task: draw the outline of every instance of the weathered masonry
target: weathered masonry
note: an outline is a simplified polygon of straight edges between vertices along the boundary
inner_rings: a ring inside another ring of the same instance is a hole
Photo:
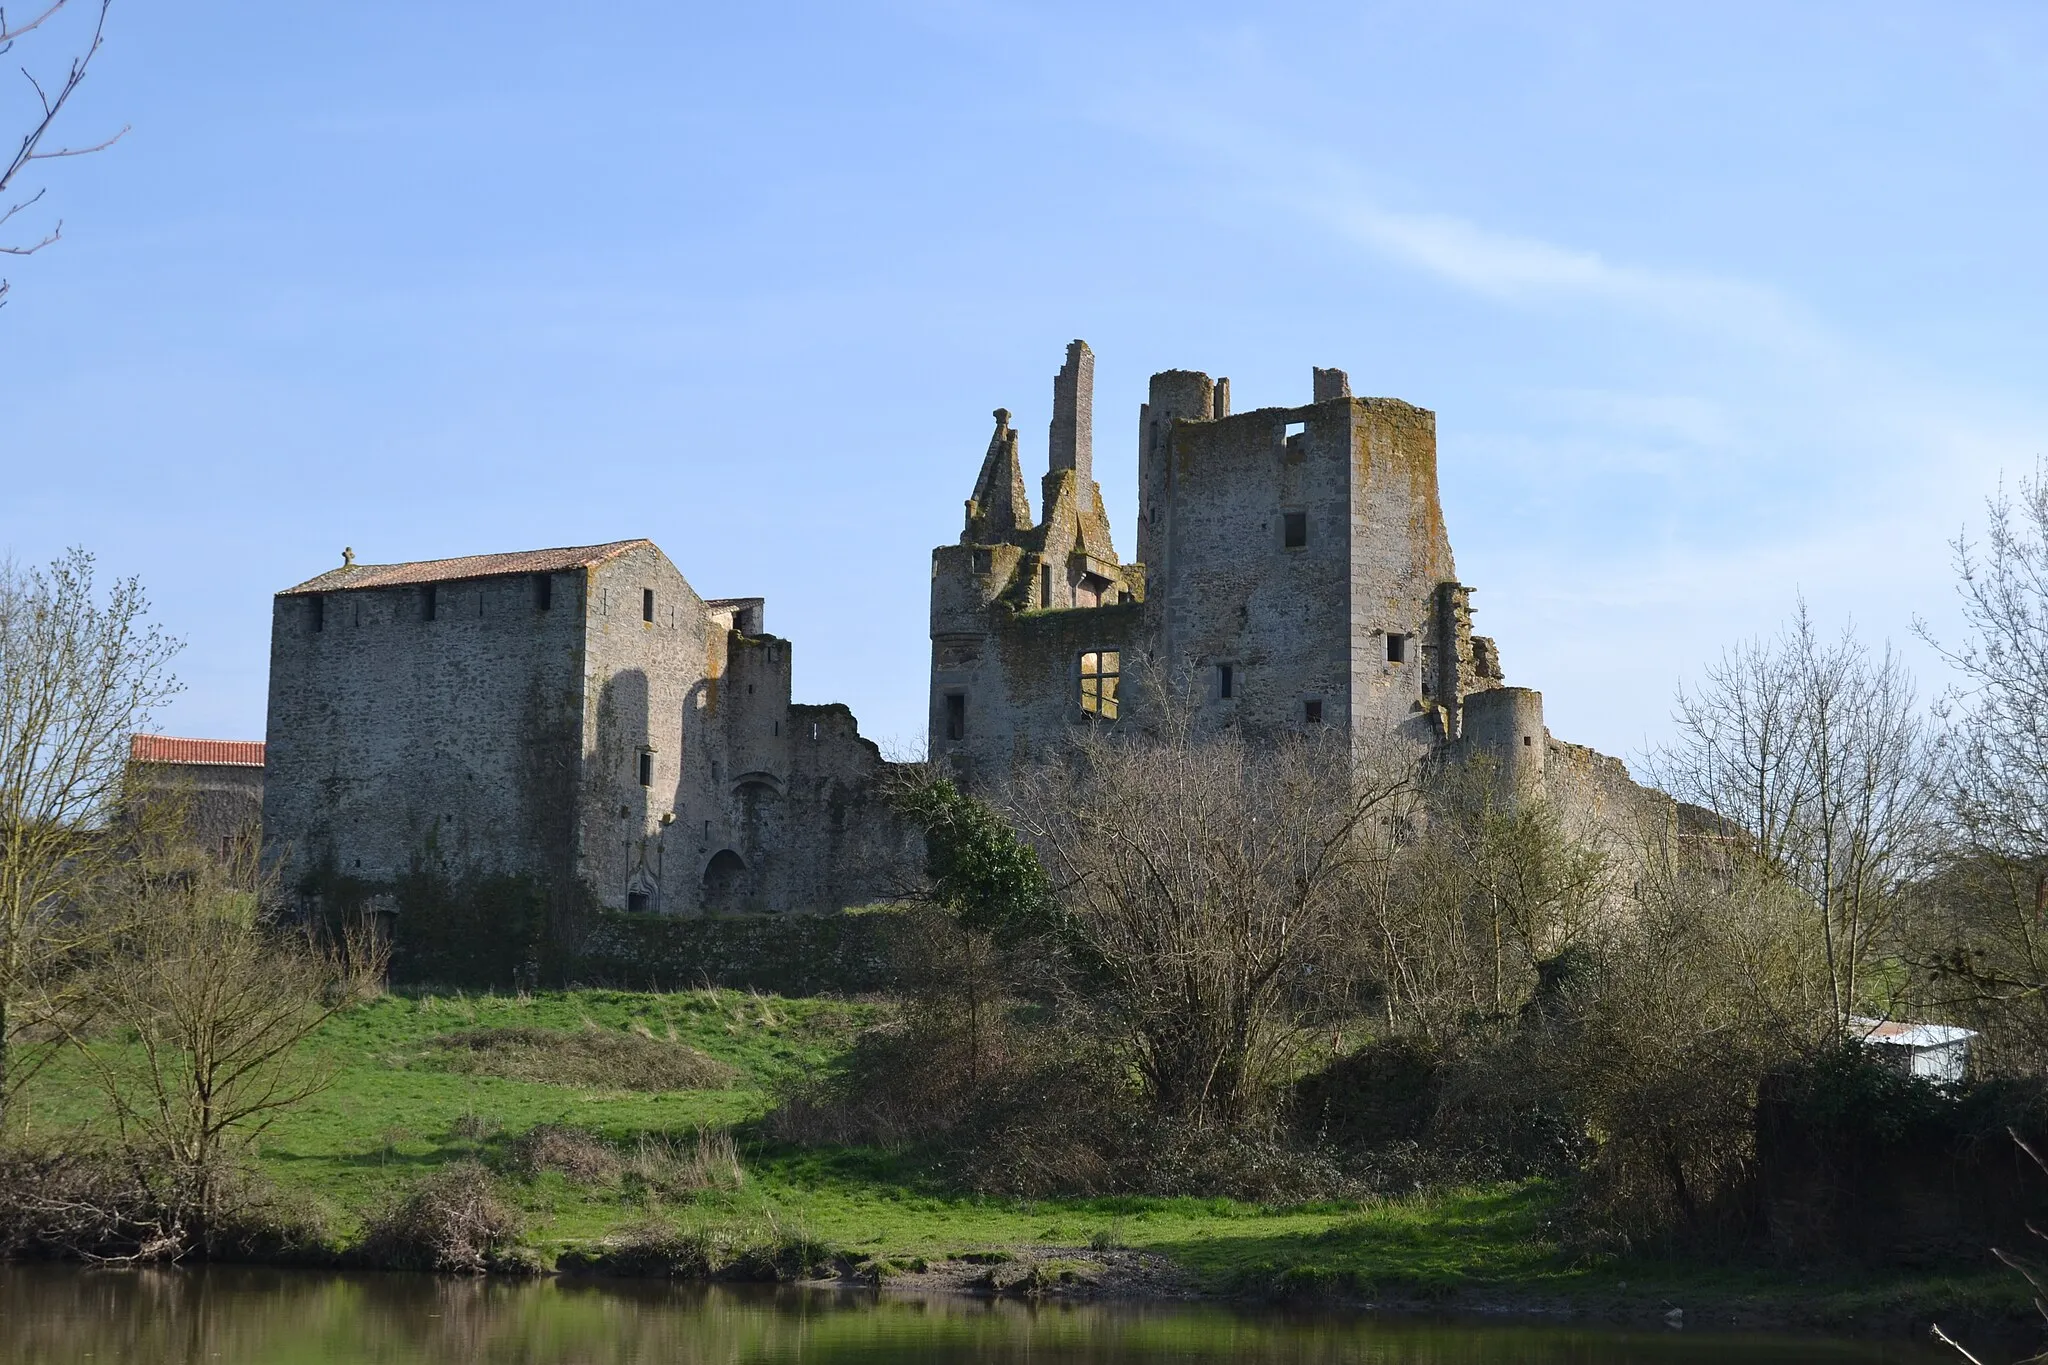
[[[1633,784],[1621,762],[1548,736],[1539,692],[1505,685],[1496,647],[1472,631],[1472,589],[1458,580],[1438,494],[1435,414],[1395,399],[1354,397],[1343,371],[1316,368],[1309,404],[1232,413],[1229,380],[1177,369],[1155,374],[1139,411],[1137,563],[1119,560],[1092,467],[1093,354],[1076,340],[1055,379],[1041,521],[1034,524],[1010,412],[999,409],[958,542],[933,551],[929,746],[966,776],[992,778],[1054,750],[1078,724],[1142,724],[1151,690],[1134,685],[1141,675],[1196,708],[1197,723],[1266,738],[1311,728],[1334,729],[1358,748],[1394,740],[1417,750],[1485,754],[1517,789],[1542,789],[1593,816],[1669,803]]]
[[[907,838],[876,790],[886,765],[845,706],[792,703],[790,642],[765,633],[761,598],[703,600],[651,540],[387,565],[344,564],[274,597],[263,821],[268,849],[294,873],[323,870],[373,889],[412,874],[508,874],[579,889],[598,906],[668,914],[829,909],[872,900],[891,891]]]

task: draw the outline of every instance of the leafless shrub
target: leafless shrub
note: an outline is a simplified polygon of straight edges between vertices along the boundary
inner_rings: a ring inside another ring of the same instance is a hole
[[[500,1195],[489,1170],[474,1161],[460,1161],[426,1174],[407,1192],[372,1218],[357,1254],[367,1263],[384,1268],[440,1271],[473,1274],[517,1264],[509,1257],[522,1226],[518,1211]]]
[[[640,1034],[600,1030],[595,1027],[574,1031],[527,1027],[502,1027],[466,1030],[435,1039],[435,1062],[449,1071],[497,1076],[511,1080],[586,1088],[659,1092],[718,1088],[732,1083],[735,1069],[685,1045]]]
[[[310,1201],[288,1197],[245,1168],[220,1171],[216,1182],[224,1188],[216,1203],[227,1212],[204,1230],[195,1224],[189,1208],[163,1198],[163,1184],[119,1149],[74,1140],[63,1144],[15,1142],[0,1148],[0,1260],[55,1258],[122,1264],[174,1261],[196,1254],[286,1262],[323,1260],[329,1247],[325,1218]]]

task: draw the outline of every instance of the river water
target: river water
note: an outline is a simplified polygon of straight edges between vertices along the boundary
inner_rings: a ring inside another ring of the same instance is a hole
[[[1961,1358],[1906,1341],[1851,1341],[1661,1330],[1634,1332],[1496,1323],[1454,1323],[1161,1303],[1030,1304],[958,1298],[901,1299],[854,1292],[688,1287],[622,1282],[482,1282],[420,1276],[221,1269],[186,1271],[98,1271],[34,1266],[0,1268],[0,1360],[10,1365],[147,1362],[154,1365],[740,1365],[744,1362],[850,1365],[1028,1362],[1034,1365],[1225,1361],[1261,1365],[1611,1365],[1615,1363],[1956,1362]]]

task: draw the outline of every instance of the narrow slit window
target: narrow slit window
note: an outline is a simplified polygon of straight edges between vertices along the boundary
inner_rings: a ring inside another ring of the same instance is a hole
[[[1083,652],[1080,657],[1080,705],[1084,712],[1101,716],[1105,719],[1116,719],[1118,712],[1118,689],[1120,670],[1120,652],[1111,650]]]
[[[1304,723],[1311,725],[1320,725],[1323,721],[1323,703],[1321,699],[1309,699],[1304,702],[1303,709]]]
[[[1220,700],[1230,700],[1234,698],[1235,676],[1234,666],[1229,663],[1222,663],[1217,666],[1218,696]]]
[[[1389,632],[1386,637],[1386,658],[1389,663],[1402,663],[1406,661],[1406,650],[1407,638],[1405,634]]]
[[[1051,565],[1045,563],[1041,568],[1041,605],[1046,608],[1053,607],[1053,571]]]
[[[438,586],[430,584],[423,588],[423,619],[430,622],[436,620],[438,605]]]
[[[323,596],[316,594],[310,598],[310,616],[311,630],[315,633],[323,632],[325,625],[325,602]]]
[[[1283,548],[1301,548],[1307,545],[1307,517],[1305,512],[1283,512]]]
[[[642,750],[638,757],[639,784],[644,787],[651,787],[653,783],[653,755],[650,751]]]
[[[964,739],[965,719],[965,695],[961,693],[950,693],[945,697],[946,713],[946,738],[950,741],[960,741]]]
[[[651,588],[643,589],[643,622],[651,624],[655,621],[655,590]]]
[[[552,606],[552,574],[539,574],[534,576],[533,582],[536,610],[543,612],[550,611]]]
[[[819,740],[821,732],[820,722],[812,721],[809,726],[809,739],[814,742]]]

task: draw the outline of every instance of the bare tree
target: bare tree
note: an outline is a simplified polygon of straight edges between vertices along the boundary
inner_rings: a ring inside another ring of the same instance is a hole
[[[1065,939],[1123,1037],[1145,1089],[1161,1111],[1194,1121],[1238,1121],[1253,1112],[1304,1041],[1309,1008],[1332,964],[1348,958],[1360,929],[1355,890],[1392,852],[1395,823],[1413,789],[1413,760],[1390,748],[1383,762],[1359,761],[1339,743],[1303,737],[1256,749],[1234,733],[1197,737],[1191,709],[1162,703],[1150,735],[1086,732],[1069,758],[1025,777],[1013,797],[1018,826],[1038,849],[1055,884]]]
[[[1915,629],[1961,676],[1939,707],[1952,721],[1953,759],[1943,791],[1953,833],[1953,850],[1933,887],[1935,911],[1915,955],[1933,1000],[1984,1032],[1983,1060],[2033,1071],[2048,1054],[2048,464],[2043,464],[2010,495],[2002,489],[1987,501],[1987,525],[1981,543],[1960,535],[1951,545],[1966,632],[1960,642],[1942,643],[1924,620]]]
[[[335,1068],[303,1057],[303,1042],[334,1014],[381,991],[385,964],[384,944],[367,923],[350,927],[337,940],[266,916],[258,847],[251,839],[229,859],[183,856],[177,847],[151,849],[124,865],[122,886],[112,893],[131,901],[119,934],[84,978],[86,1028],[75,1030],[72,1039],[100,1081],[118,1123],[122,1145],[153,1204],[174,1214],[181,1236],[201,1245],[223,1216],[222,1193],[235,1189],[233,1157],[280,1115],[327,1087]]]
[[[21,199],[15,182],[36,162],[84,155],[105,149],[127,132],[126,127],[93,145],[45,147],[44,142],[102,46],[106,19],[112,0],[99,0],[91,34],[82,51],[73,57],[62,79],[43,81],[24,67],[21,73],[34,93],[34,106],[28,126],[8,159],[0,164],[0,228],[41,200],[46,190],[39,187]],[[71,0],[52,0],[45,8],[22,21],[11,21],[6,7],[0,7],[0,56],[10,55],[17,40],[46,27],[68,6]],[[47,232],[31,241],[0,242],[0,254],[28,256],[59,240],[63,227],[60,219]],[[9,282],[0,278],[0,306],[4,306]]]
[[[1980,546],[1962,535],[1951,546],[1967,633],[1960,644],[1943,645],[1925,622],[1916,622],[1916,632],[1962,674],[1963,684],[1943,700],[1963,721],[1957,728],[1959,752],[1950,795],[1972,843],[2024,860],[2048,860],[2048,464],[2041,464],[2031,479],[2021,479],[2017,499],[2001,491],[1987,501],[1986,537]]]
[[[1753,639],[1725,652],[1697,692],[1680,692],[1676,716],[1679,740],[1652,757],[1657,781],[1679,798],[1705,807],[1744,832],[1747,853],[1758,868],[1798,891],[1815,915],[1828,968],[1829,1006],[1841,1022],[1857,1007],[1870,955],[1884,941],[1904,896],[1926,869],[1940,754],[1935,734],[1919,707],[1912,679],[1889,646],[1875,658],[1848,630],[1832,645],[1822,641],[1802,601],[1793,619],[1775,639]]]
[[[125,857],[123,839],[115,829],[129,739],[178,688],[167,667],[179,644],[145,621],[149,605],[137,578],[118,580],[102,600],[95,594],[93,558],[75,549],[43,570],[24,570],[0,561],[0,1119],[27,1072],[13,1065],[17,1040],[50,1021],[54,986],[76,953],[104,930],[92,912],[95,894]]]

